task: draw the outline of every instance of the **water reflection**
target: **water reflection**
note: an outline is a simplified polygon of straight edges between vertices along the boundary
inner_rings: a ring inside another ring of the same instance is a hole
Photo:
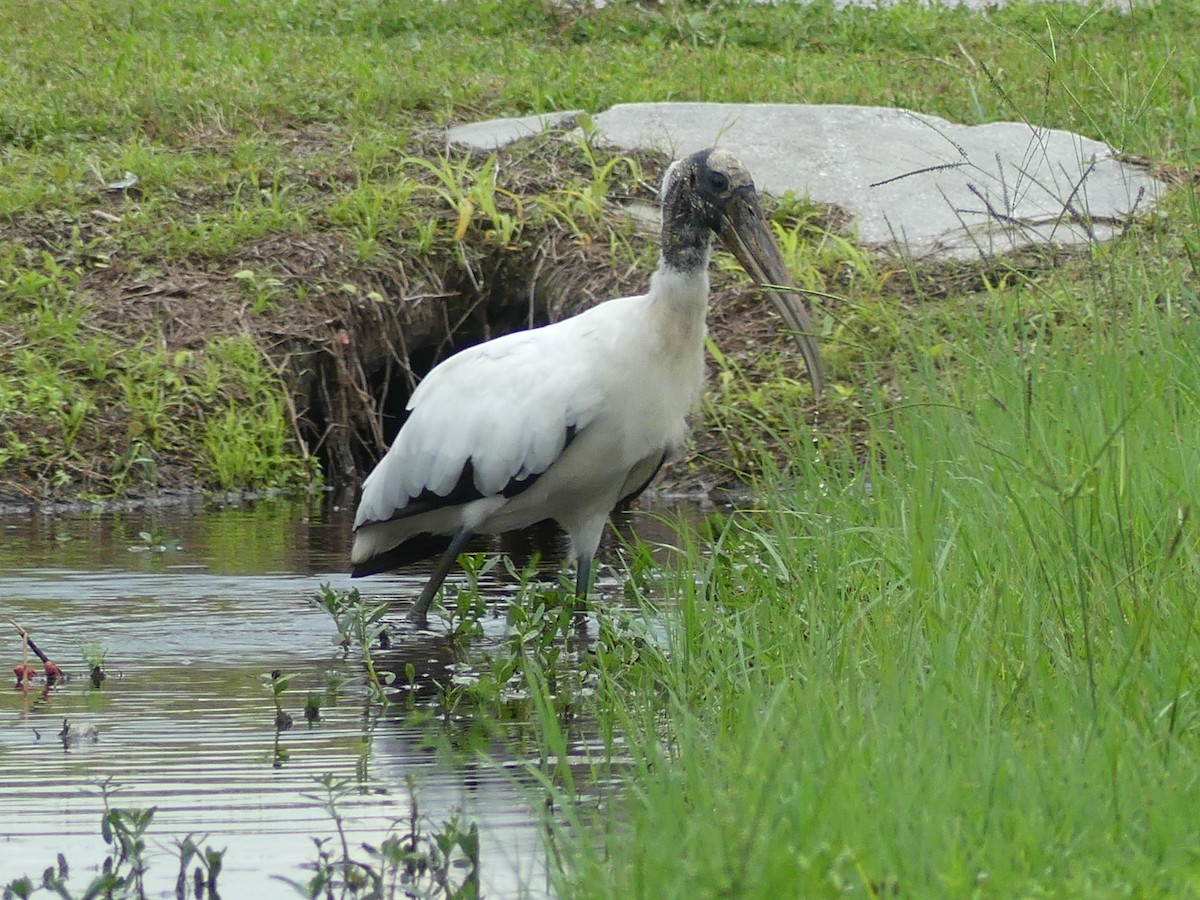
[[[229,896],[290,896],[293,891],[272,876],[303,879],[302,864],[315,858],[310,837],[333,834],[314,778],[326,773],[362,786],[339,805],[352,846],[379,842],[396,820],[409,816],[407,778],[415,778],[422,812],[436,826],[457,810],[481,827],[482,890],[491,897],[546,896],[547,888],[538,827],[539,815],[515,776],[525,759],[518,747],[490,746],[501,767],[449,761],[427,745],[427,731],[410,723],[401,709],[377,721],[363,699],[361,666],[335,646],[332,621],[309,601],[324,582],[339,590],[352,586],[344,571],[349,548],[349,511],[280,501],[203,512],[193,510],[0,520],[0,628],[16,620],[73,679],[50,692],[5,690],[0,696],[0,884],[25,873],[37,880],[62,851],[73,866],[76,887],[88,882],[107,852],[99,833],[102,804],[96,786],[109,777],[120,789],[115,806],[158,809],[151,831],[151,888],[173,897],[177,871],[172,842],[190,833],[228,851],[219,884]],[[384,662],[401,673],[409,661],[425,676],[448,680],[459,660],[458,651],[440,636],[407,634]],[[378,577],[356,584],[371,596],[413,597],[424,579],[419,575]],[[275,669],[294,676],[281,701],[297,725],[277,735],[272,697],[261,676]],[[471,651],[485,653],[504,638],[504,584],[492,585],[497,607]],[[146,531],[181,543],[178,552],[131,552]],[[99,690],[91,685],[85,658],[102,654],[109,678]],[[75,733],[95,728],[98,740],[67,745],[56,737],[66,719]],[[309,727],[302,714],[309,693],[322,698],[320,721]],[[7,665],[21,662],[20,641],[9,629]],[[639,529],[653,530],[656,517],[640,517]]]

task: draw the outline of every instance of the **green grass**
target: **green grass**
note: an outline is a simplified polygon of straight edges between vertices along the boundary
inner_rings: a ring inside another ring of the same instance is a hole
[[[10,6],[3,49],[9,64],[0,137],[17,148],[65,149],[83,140],[129,142],[140,138],[179,148],[202,134],[245,135],[317,122],[358,130],[392,122],[404,127],[423,111],[439,118],[577,107],[599,109],[616,102],[671,99],[884,103],[909,106],[971,122],[1021,115],[1078,129],[1136,151],[1162,156],[1162,126],[1176,119],[1173,101],[1189,104],[1197,76],[1186,38],[1195,28],[1194,4],[1144,3],[1132,14],[1057,5],[1022,4],[985,15],[924,10],[908,4],[892,10],[834,10],[829,4],[782,8],[749,4],[721,4],[709,9],[679,2],[649,8],[623,3],[587,13],[547,2],[466,2],[435,8],[415,2],[351,5],[315,0],[290,3],[209,1],[194,5],[133,0],[111,3],[80,0],[48,10],[27,1]],[[1196,143],[1181,134],[1183,149]]]
[[[901,344],[910,366],[898,379],[900,400],[881,389],[863,396],[870,423],[865,459],[832,442],[789,460],[790,470],[763,485],[764,506],[715,524],[713,541],[695,544],[659,610],[668,632],[660,652],[625,656],[607,670],[597,712],[603,731],[623,737],[613,753],[633,759],[619,801],[601,821],[604,840],[574,840],[563,895],[572,897],[977,896],[1200,896],[1200,828],[1191,812],[1200,800],[1200,653],[1200,535],[1194,514],[1200,501],[1200,337],[1194,272],[1170,263],[1169,247],[1148,237],[1095,255],[1085,267],[974,296],[974,317],[916,323]],[[793,421],[784,435],[807,435],[806,423]]]
[[[752,4],[616,3],[598,11],[539,1],[348,4],[322,0],[180,3],[157,0],[79,0],[50,6],[18,0],[0,14],[0,335],[0,405],[0,481],[14,486],[38,478],[40,496],[121,492],[130,457],[180,465],[209,487],[261,484],[268,469],[283,483],[304,483],[311,472],[303,447],[280,433],[272,411],[260,458],[235,465],[210,453],[229,434],[250,449],[260,407],[158,385],[138,396],[126,377],[124,408],[108,397],[107,369],[161,371],[179,351],[217,366],[230,360],[205,346],[212,336],[240,332],[274,354],[273,335],[330,318],[319,304],[348,285],[365,295],[422,271],[435,274],[465,259],[535,246],[550,229],[567,229],[583,247],[597,244],[623,263],[648,262],[653,253],[604,211],[606,190],[640,176],[600,157],[578,183],[551,183],[536,162],[516,170],[436,158],[441,125],[483,117],[664,99],[895,104],[969,123],[1018,118],[1075,130],[1162,163],[1188,167],[1196,155],[1197,3],[1145,3],[1131,13],[1024,3],[984,14],[928,11],[910,3],[888,11]],[[811,229],[796,228],[788,213],[780,231],[804,280],[849,295],[860,311],[828,327],[831,369],[852,394],[871,363],[891,354],[906,314],[878,301],[894,273],[875,268],[850,244],[810,247]],[[122,291],[200,276],[196,304],[217,303],[213,335],[166,326],[178,313],[125,317]],[[164,443],[154,417],[185,406],[196,413],[185,440]],[[320,271],[296,272],[288,257],[314,242],[328,252]],[[253,392],[259,375],[229,364],[220,375],[232,394]],[[140,178],[132,197],[102,190],[128,172]],[[157,352],[164,358],[109,366],[106,359]]]

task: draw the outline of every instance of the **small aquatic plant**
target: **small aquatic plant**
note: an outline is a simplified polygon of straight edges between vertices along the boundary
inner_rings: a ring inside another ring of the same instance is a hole
[[[452,638],[461,639],[477,637],[483,633],[480,622],[487,610],[486,601],[480,591],[479,580],[495,567],[501,557],[480,553],[460,554],[459,559],[467,582],[466,586],[454,593],[452,602],[444,591],[441,602]]]
[[[109,799],[118,791],[110,777],[99,785],[104,808],[100,825],[102,839],[109,849],[103,864],[84,867],[88,871],[100,871],[85,887],[75,892],[70,885],[70,867],[64,855],[59,852],[55,866],[46,868],[39,881],[23,875],[0,887],[0,899],[13,900],[33,897],[43,893],[67,900],[120,897],[129,900],[147,900],[145,877],[149,867],[147,856],[147,835],[158,808],[154,807],[144,810],[124,809],[112,806]],[[175,844],[179,867],[175,896],[180,900],[216,900],[219,896],[217,883],[226,850],[216,850],[197,842],[190,834]],[[189,879],[188,869],[194,861],[196,865]]]
[[[152,552],[156,553],[175,552],[183,549],[180,539],[166,539],[162,529],[156,527],[149,531],[140,531],[139,536],[143,542],[142,544],[134,544],[129,547],[130,552]]]
[[[337,628],[339,641],[344,650],[349,650],[352,643],[359,649],[367,677],[367,684],[372,700],[386,707],[389,703],[385,689],[394,679],[394,674],[387,672],[380,674],[376,669],[372,655],[372,646],[387,632],[383,618],[387,611],[387,603],[373,605],[362,598],[357,589],[339,593],[324,583],[313,602],[333,618]]]
[[[82,654],[89,671],[89,677],[94,688],[99,688],[107,677],[104,667],[106,661],[107,651],[96,644],[86,644],[81,647]]]
[[[474,823],[464,824],[456,813],[432,831],[421,813],[412,777],[406,780],[409,793],[409,815],[395,823],[392,830],[378,846],[362,844],[363,857],[352,852],[339,807],[340,801],[361,789],[359,784],[348,779],[337,779],[328,773],[316,779],[322,788],[321,795],[305,795],[319,802],[333,821],[336,833],[334,838],[313,838],[317,859],[306,866],[314,874],[305,882],[279,877],[280,881],[292,886],[299,896],[313,900],[364,896],[382,898],[421,897],[433,900],[477,900],[480,896],[480,863],[478,826]]]
[[[176,898],[187,899],[189,883],[192,888],[192,896],[197,900],[201,900],[207,895],[212,900],[218,900],[217,881],[223,866],[224,857],[226,850],[217,850],[197,843],[189,833],[182,839],[174,842],[179,862],[179,871],[176,882]],[[196,864],[189,877],[188,870],[194,859]]]
[[[271,690],[275,709],[275,727],[277,732],[289,730],[293,723],[293,717],[282,708],[281,698],[290,684],[291,676],[285,676],[277,669],[261,676],[264,687]]]
[[[320,711],[322,703],[321,696],[310,692],[306,697],[304,712],[304,716],[307,722],[311,725],[316,724],[320,719]]]

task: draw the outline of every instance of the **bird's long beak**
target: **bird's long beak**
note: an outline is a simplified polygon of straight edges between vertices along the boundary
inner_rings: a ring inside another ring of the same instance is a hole
[[[823,388],[820,360],[810,317],[799,295],[792,290],[793,284],[779,249],[770,232],[752,190],[734,195],[721,218],[720,238],[726,249],[733,253],[747,273],[762,287],[778,313],[797,339],[816,397],[820,398]]]

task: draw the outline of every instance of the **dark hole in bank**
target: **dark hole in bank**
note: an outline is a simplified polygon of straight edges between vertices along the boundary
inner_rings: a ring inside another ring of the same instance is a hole
[[[383,311],[367,304],[354,308],[327,352],[320,355],[308,393],[308,411],[304,438],[319,460],[327,483],[341,485],[346,503],[356,503],[363,480],[388,449],[407,417],[406,406],[413,389],[435,365],[471,346],[516,331],[542,325],[564,314],[553,315],[544,289],[531,290],[529,275],[512,277],[501,266],[488,278],[476,278],[482,289],[463,275],[441,296],[406,307],[404,299],[388,300]],[[499,539],[480,538],[467,549],[473,552],[501,549],[521,567],[536,554],[549,563],[560,561],[566,550],[566,538],[554,523],[545,522],[519,533],[508,534]]]
[[[470,347],[509,333],[529,328],[528,288],[515,287],[522,293],[519,297],[472,297],[462,304],[472,311],[452,333],[443,332],[436,341],[408,345],[408,371],[397,365],[384,366],[367,373],[369,394],[375,399],[376,415],[383,442],[371,462],[372,466],[381,458],[408,417],[407,404],[415,383],[419,383],[437,364]],[[544,310],[535,311],[533,327],[547,324],[549,320]]]
[[[341,314],[327,323],[327,337],[310,353],[296,356],[293,362],[300,424],[299,436],[320,466],[326,483],[356,494],[363,480],[384,454],[407,416],[406,407],[413,388],[435,365],[466,348],[502,334],[529,327],[531,315],[529,274],[513,276],[520,271],[519,260],[500,255],[487,267],[479,263],[472,278],[464,272],[449,273],[435,289],[411,287],[381,273],[373,275],[374,299],[363,290],[349,298]],[[531,314],[534,325],[549,322],[547,307],[535,298]]]

